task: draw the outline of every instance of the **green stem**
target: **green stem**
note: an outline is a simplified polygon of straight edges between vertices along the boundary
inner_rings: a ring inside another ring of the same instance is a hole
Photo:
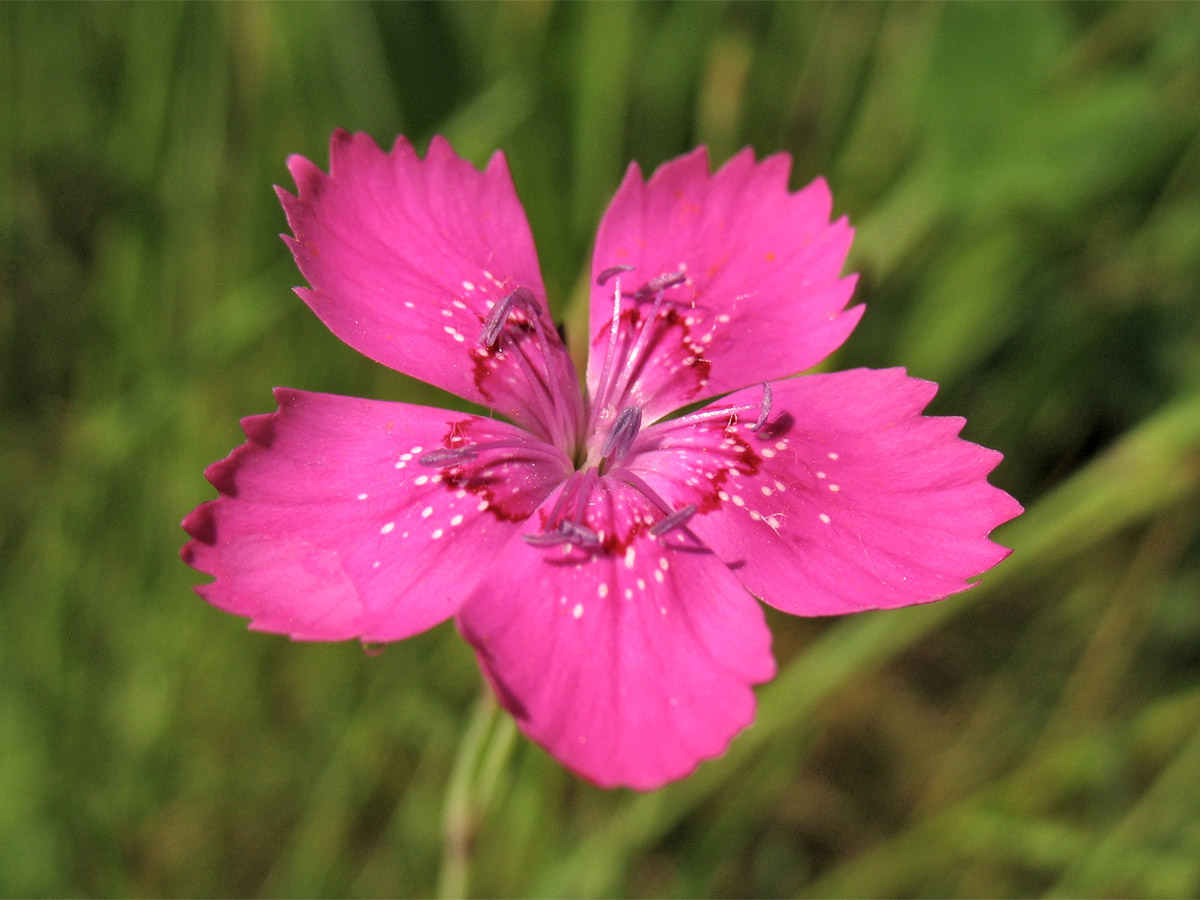
[[[437,891],[438,897],[447,900],[465,898],[468,892],[472,849],[510,753],[515,743],[516,729],[513,720],[501,712],[489,690],[485,685],[475,706],[463,736],[447,788],[442,827],[443,851]]]

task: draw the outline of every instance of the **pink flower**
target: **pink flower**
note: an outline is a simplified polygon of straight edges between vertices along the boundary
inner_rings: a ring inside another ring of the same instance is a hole
[[[594,253],[586,391],[549,316],[532,236],[501,153],[480,173],[437,137],[422,161],[403,137],[385,154],[367,135],[334,134],[329,175],[298,155],[288,160],[299,194],[278,191],[294,234],[287,242],[311,287],[297,292],[337,336],[372,359],[489,408],[510,421],[426,407],[277,389],[278,412],[242,420],[249,441],[205,473],[221,495],[187,516],[184,561],[217,579],[197,589],[211,604],[251,620],[251,628],[309,640],[397,641],[453,616],[498,696],[526,733],[577,773],[601,785],[654,789],[719,754],[755,714],[752,687],[773,677],[770,635],[755,597],[790,614],[827,615],[924,603],[960,591],[1008,552],[986,538],[991,529],[1021,512],[1015,501],[985,480],[1001,455],[958,439],[962,419],[921,417],[937,387],[896,369],[789,377],[820,362],[847,338],[864,308],[846,309],[855,281],[840,275],[852,232],[844,218],[830,224],[831,197],[822,180],[789,194],[787,155],[756,162],[748,149],[711,175],[703,148],[662,166],[647,183],[632,164],[600,226]],[[672,419],[666,415],[717,396],[709,406]]]

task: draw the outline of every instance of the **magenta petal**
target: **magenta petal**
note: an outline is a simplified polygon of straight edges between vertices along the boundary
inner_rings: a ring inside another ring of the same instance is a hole
[[[619,278],[623,295],[621,341],[624,356],[652,309],[655,292],[664,298],[657,311],[652,354],[631,369],[623,401],[609,400],[619,407],[631,402],[643,407],[648,420],[692,402],[761,382],[789,376],[819,363],[843,342],[860,318],[862,307],[846,310],[855,281],[840,275],[853,233],[844,218],[830,224],[831,196],[822,179],[793,194],[788,191],[790,157],[777,154],[757,164],[748,148],[710,176],[706,151],[702,148],[662,166],[646,183],[636,165],[630,167],[600,226],[593,259],[594,275],[609,274],[603,287],[593,282],[590,313],[591,354],[588,372],[588,388],[597,396],[613,318],[614,289]],[[616,266],[632,266],[634,270],[611,275]]]
[[[957,438],[964,420],[921,416],[937,385],[906,376],[903,370],[860,370],[802,377],[774,383],[772,413],[762,431],[752,433],[755,412],[691,424],[661,423],[643,438],[652,450],[639,455],[636,470],[671,502],[699,507],[688,527],[730,565],[749,590],[780,610],[805,615],[837,614],[937,600],[971,586],[970,579],[1001,561],[1009,552],[986,537],[993,528],[1019,514],[1022,508],[1006,493],[988,484],[987,475],[1001,460],[1000,454]],[[717,405],[757,407],[762,391],[756,387],[725,398]]]
[[[573,366],[546,310],[544,289],[531,233],[502,154],[496,153],[483,173],[456,155],[445,140],[435,137],[423,161],[405,138],[398,138],[390,153],[382,152],[368,135],[339,131],[333,135],[329,175],[301,156],[288,159],[299,195],[278,191],[295,237],[286,239],[311,287],[297,292],[336,335],[359,351],[381,363],[489,407],[551,440],[574,428],[581,404]],[[483,324],[497,303],[518,288],[526,288],[537,310],[515,308],[505,338],[491,348],[481,342]]]
[[[451,616],[482,575],[495,569],[498,551],[570,468],[565,456],[511,425],[466,414],[417,406],[277,389],[278,412],[242,421],[249,441],[205,473],[222,496],[197,508],[182,523],[193,538],[182,551],[184,561],[217,579],[196,590],[220,609],[251,618],[254,629],[288,634],[297,639],[393,641],[419,632]],[[512,444],[443,469],[420,464],[420,457],[432,451],[491,441]]]
[[[573,547],[535,547],[518,538],[504,550],[504,576],[483,581],[459,612],[458,621],[504,705],[513,713],[523,730],[567,766],[603,787],[628,786],[647,791],[689,773],[700,761],[722,753],[733,736],[752,721],[755,703],[751,686],[774,676],[769,633],[760,607],[718,559],[699,545],[676,534],[651,537],[645,523],[657,517],[633,489],[605,478],[591,504],[587,525],[605,536],[606,551],[590,554]],[[524,526],[530,534],[537,515]]]

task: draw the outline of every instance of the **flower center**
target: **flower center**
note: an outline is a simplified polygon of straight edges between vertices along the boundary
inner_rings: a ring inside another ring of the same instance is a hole
[[[561,395],[565,389],[552,370],[540,371],[536,355],[527,353],[526,337],[547,348],[558,336],[543,321],[542,310],[531,290],[519,286],[493,305],[480,325],[479,352],[496,355],[511,354],[535,392],[547,441],[534,436],[468,443],[462,435],[451,436],[446,446],[420,455],[419,464],[440,470],[457,485],[475,480],[489,482],[487,475],[518,459],[537,460],[559,467],[572,458],[556,500],[548,513],[527,511],[543,517],[538,532],[522,536],[533,547],[560,547],[565,553],[582,552],[588,555],[623,552],[638,532],[657,538],[678,530],[694,540],[686,525],[698,511],[694,503],[674,509],[632,469],[642,433],[643,407],[626,396],[656,345],[655,341],[669,316],[659,314],[665,304],[678,302],[667,297],[667,291],[687,283],[686,271],[666,272],[650,279],[635,291],[622,293],[621,276],[633,267],[621,265],[604,270],[597,279],[601,287],[614,280],[612,323],[605,358],[584,428]],[[773,403],[770,384],[764,384],[760,404],[708,408],[673,420],[671,428],[757,413],[757,420],[747,430],[764,434]],[[649,302],[649,313],[642,316],[636,307]],[[634,310],[621,309],[630,300]]]

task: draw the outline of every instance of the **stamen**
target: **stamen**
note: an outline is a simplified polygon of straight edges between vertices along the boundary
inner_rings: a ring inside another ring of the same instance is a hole
[[[663,273],[647,281],[645,285],[639,293],[650,294],[655,294],[666,290],[686,281],[687,277],[685,271],[679,271],[674,273]]]
[[[683,526],[697,511],[697,507],[692,503],[665,516],[650,528],[650,534],[657,537]]]
[[[478,446],[473,445],[455,448],[445,448],[434,450],[419,457],[418,461],[421,465],[431,467],[441,467],[451,465],[475,458],[478,453]]]
[[[601,451],[602,458],[607,458],[614,455],[618,458],[623,457],[630,448],[640,431],[642,416],[641,409],[635,406],[630,406],[622,410],[607,434],[602,444]]]
[[[749,426],[748,430],[754,432],[758,432],[765,424],[769,416],[772,405],[772,388],[770,383],[763,383],[763,393],[760,410],[757,420],[753,426]]]
[[[619,277],[613,290],[613,307],[609,338],[604,361],[598,383],[598,387],[596,395],[592,402],[592,409],[587,430],[592,431],[595,427],[597,418],[607,401],[612,386],[610,380],[618,347],[619,332],[621,320],[621,308],[622,296],[620,286]]]
[[[599,534],[586,525],[567,519],[560,521],[559,529],[568,536],[571,543],[582,546],[594,547],[601,543]]]
[[[517,287],[494,306],[484,321],[480,336],[480,343],[489,348],[493,347],[498,340],[508,319],[510,313],[514,306],[521,305],[536,319],[538,309],[536,300],[530,289],[523,287]]]
[[[418,457],[418,463],[433,468],[441,468],[452,467],[477,458],[480,452],[495,450],[505,451],[499,458],[492,461],[508,462],[525,460],[560,465],[564,464],[565,456],[561,450],[540,440],[500,439],[461,446],[435,449]],[[484,463],[485,470],[491,463]]]
[[[597,285],[603,287],[613,277],[623,272],[632,271],[636,268],[631,265],[622,264],[609,267],[599,273],[596,280]]]
[[[644,319],[632,344],[627,352],[620,372],[615,375],[613,382],[619,395],[633,382],[642,364],[641,358],[649,343],[659,320],[658,315],[665,298],[661,291],[654,295],[654,299],[649,312]]]
[[[663,514],[663,518],[652,527],[651,533],[657,536],[682,526],[696,511],[695,506],[690,505],[674,511],[659,494],[637,475],[625,468],[616,468],[610,474],[638,491],[655,507]],[[695,541],[695,535],[685,532],[688,537]]]
[[[582,547],[592,548],[600,546],[601,542],[599,534],[586,525],[564,518],[553,531],[535,534],[528,534],[522,535],[523,540],[534,546],[554,546],[566,543]]]
[[[731,425],[736,419],[738,413],[752,411],[755,407],[748,405],[739,405],[713,409],[701,410],[660,424],[673,428],[683,425],[689,425],[714,419],[725,418],[729,419]]]

